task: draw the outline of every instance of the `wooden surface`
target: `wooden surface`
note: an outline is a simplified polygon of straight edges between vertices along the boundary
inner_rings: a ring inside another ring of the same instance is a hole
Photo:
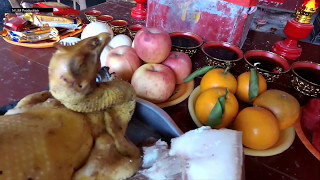
[[[10,44],[1,39],[0,40],[0,107],[14,102],[31,93],[43,90],[48,89],[48,67],[49,61],[55,48],[39,49],[34,49],[16,46]],[[294,179],[309,180],[315,180],[320,179],[320,163],[306,148],[296,135],[294,142],[288,150],[278,155],[267,157],[257,157],[245,156],[245,175],[247,180]],[[137,20],[131,18],[130,11],[135,4],[123,1],[108,0],[107,2],[87,9],[98,9],[104,14],[112,15],[116,19],[122,19],[126,20],[131,24],[143,24],[146,22]],[[184,133],[185,132],[192,129],[197,128],[190,117],[187,106],[187,99],[175,106],[163,108],[172,118]],[[270,50],[273,44],[282,38],[273,35],[250,31],[242,49],[245,52],[252,49]],[[299,94],[291,87],[290,80],[290,74],[287,74],[272,84],[268,84],[269,88],[275,88],[287,91],[293,95],[300,101],[301,105],[304,105],[308,98]],[[307,61],[312,61],[320,63],[320,46],[299,42],[303,49],[300,60]],[[197,54],[192,58],[193,62],[193,68],[195,69],[205,65],[202,52],[199,50]],[[232,71],[236,75],[244,71],[244,61],[242,61],[238,67]],[[200,77],[195,80],[195,86],[199,85]],[[84,10],[82,10],[81,15],[84,19]]]

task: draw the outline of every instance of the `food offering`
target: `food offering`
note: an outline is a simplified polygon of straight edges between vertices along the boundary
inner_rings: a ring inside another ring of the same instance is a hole
[[[233,125],[236,130],[243,132],[243,145],[251,149],[260,150],[268,149],[274,145],[278,141],[280,132],[279,126],[276,117],[269,111],[263,108],[259,107],[248,107],[240,111],[235,120]]]
[[[170,36],[167,32],[157,28],[143,28],[138,31],[133,41],[133,46],[139,57],[144,61],[144,65],[137,69],[135,73],[133,74],[131,82],[136,90],[137,91],[137,95],[157,104],[161,107],[165,107],[177,104],[187,98],[193,88],[193,82],[186,84],[182,81],[191,73],[192,67],[191,60],[188,55],[182,52],[171,51],[172,44]]]
[[[171,41],[170,37],[168,33],[158,28],[144,28],[140,30],[139,30],[136,35],[133,41],[133,45],[139,57],[146,63],[160,63],[164,61],[169,55],[171,51]]]
[[[267,84],[265,79],[259,72],[258,74],[255,68],[253,68],[249,71],[251,72],[245,72],[239,75],[237,79],[237,89],[236,94],[237,98],[246,103],[252,103],[252,102],[254,99],[255,98],[262,93],[267,90]]]
[[[204,127],[183,133],[163,110],[152,103],[136,97],[136,91],[130,83],[123,80],[104,78],[97,81],[96,77],[100,70],[99,55],[111,39],[111,35],[107,33],[102,33],[96,36],[86,38],[71,46],[56,46],[57,50],[53,55],[49,64],[49,90],[31,94],[21,99],[15,107],[6,112],[5,116],[0,116],[0,153],[5,155],[0,157],[1,178],[7,179],[139,179],[145,177],[152,179],[182,178],[195,179],[235,179],[240,180],[243,175],[243,150],[241,136],[241,132],[228,129],[218,130],[208,127]],[[13,173],[15,169],[19,169],[19,173]],[[170,67],[162,64],[156,64],[168,68]],[[117,48],[127,47],[131,48],[130,46],[121,46]],[[216,171],[211,171],[213,166]],[[188,146],[186,151],[186,142]]]
[[[100,57],[100,62],[102,66],[107,66],[109,69],[109,73],[113,73],[116,78],[124,80],[132,84],[136,92],[138,97],[142,98],[156,104],[160,107],[168,107],[180,103],[188,97],[194,88],[194,80],[188,83],[184,83],[184,79],[189,76],[192,70],[192,63],[190,57],[183,52],[171,51],[171,40],[169,34],[161,29],[141,27],[132,42],[130,37],[124,34],[119,34],[113,37],[103,50]],[[82,38],[102,32],[109,32],[111,28],[107,25],[99,22],[91,22],[83,31],[81,35]]]
[[[12,14],[6,13],[4,19],[3,30],[0,34],[3,36],[4,40],[12,44],[27,47],[37,48],[41,48],[52,47],[54,43],[59,41],[67,37],[78,36],[82,31],[85,26],[84,22],[78,17],[79,11],[74,10],[67,6],[63,4],[59,3],[45,3],[36,3],[33,7],[42,8],[46,8],[51,7],[55,11],[51,12],[28,12],[21,15]]]
[[[105,65],[106,66],[110,68],[110,73],[115,73],[117,77],[123,80],[130,82],[134,72],[142,65],[142,61],[137,55],[132,47],[123,45],[110,50],[106,58]],[[116,37],[119,36],[118,34]]]
[[[184,79],[191,73],[192,69],[192,65],[191,60],[187,54],[181,52],[173,51],[169,53],[169,56],[161,63],[171,68],[174,72],[175,76],[176,84],[182,84],[184,83]]]
[[[201,80],[200,85],[201,92],[214,87],[226,87],[231,93],[235,94],[237,90],[237,84],[238,84],[236,79],[229,71],[229,67],[225,68],[227,69],[217,68],[215,68],[209,71],[203,76]]]
[[[171,139],[171,143],[169,146],[167,142],[159,140],[152,145],[143,147],[143,158],[142,169],[140,169],[132,179],[168,179],[191,179],[216,180],[227,179],[238,180],[243,179],[244,175],[243,167],[244,168],[243,148],[241,142],[241,132],[228,129],[212,129],[207,126],[189,131],[179,137]]]
[[[70,47],[60,46],[51,58],[48,69],[49,79],[49,90],[28,95],[18,102],[16,107],[7,112],[4,116],[0,116],[0,153],[6,155],[0,157],[1,178],[7,179],[125,179],[133,175],[140,167],[142,160],[139,148],[125,137],[126,130],[134,112],[136,101],[136,94],[130,83],[119,80],[104,82],[96,82],[96,75],[100,69],[99,55],[104,47],[111,39],[110,35],[105,32],[97,36],[88,38]],[[19,173],[13,173],[15,168],[19,168]]]
[[[224,69],[219,66],[206,66],[195,71],[184,80],[187,82],[198,76],[203,75],[199,86],[194,89],[188,100],[188,108],[192,119],[198,127],[205,126],[210,126],[215,129],[227,128],[243,132],[242,141],[245,154],[253,156],[269,156],[281,153],[290,147],[293,142],[295,136],[294,125],[300,119],[300,105],[297,99],[288,93],[277,89],[267,89],[267,83],[263,76],[254,68],[247,72],[243,72],[236,78],[228,71],[230,67]]]
[[[223,87],[214,87],[216,88],[211,88],[201,93],[197,98],[195,104],[195,113],[198,119],[202,124],[210,126],[216,128],[221,128],[229,126],[236,116],[239,108],[237,100],[233,93],[229,93],[228,89]]]

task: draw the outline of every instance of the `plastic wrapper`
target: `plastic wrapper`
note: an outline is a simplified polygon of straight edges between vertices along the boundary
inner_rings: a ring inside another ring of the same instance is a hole
[[[83,25],[80,19],[76,17],[68,17],[70,18],[60,16],[36,14],[25,13],[24,18],[29,20],[30,21],[35,25],[39,27],[46,26],[52,27],[56,27],[68,29],[80,29],[82,26]]]
[[[17,31],[11,31],[8,33],[11,40],[15,42],[36,42],[44,40],[49,40],[47,39],[54,40],[59,40],[59,33],[57,29],[56,28],[46,27],[41,27],[43,28],[39,28],[26,31],[21,31],[23,32]]]
[[[22,16],[18,16],[13,14],[5,14],[5,16],[3,26],[7,29],[15,31],[20,31],[24,30],[26,26],[28,23]]]
[[[51,2],[38,2],[42,0],[28,0],[26,1],[22,0],[20,4],[23,8],[52,8],[53,12],[44,13],[48,10],[42,12],[32,13],[23,13],[18,14],[10,13],[6,13],[3,20],[3,29],[4,30],[0,31],[1,36],[8,40],[15,42],[24,43],[30,43],[44,41],[57,41],[66,37],[75,36],[82,32],[83,28],[85,27],[85,23],[78,17],[79,11],[73,9],[68,6],[61,3]]]
[[[4,16],[4,22],[8,22],[12,20],[18,16],[19,15],[9,13],[5,13]]]
[[[33,4],[38,3],[43,1],[45,0],[21,0],[20,2],[20,6],[23,8],[32,8],[33,6]]]

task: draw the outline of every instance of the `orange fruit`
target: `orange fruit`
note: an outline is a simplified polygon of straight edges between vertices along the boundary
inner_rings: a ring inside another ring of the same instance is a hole
[[[276,117],[278,120],[279,125],[280,129],[281,130],[285,129],[293,125],[300,117],[300,105],[297,99],[291,95],[283,91],[274,89],[272,90],[268,90],[264,92],[260,95],[253,101],[253,105],[265,108],[272,112]]]
[[[237,88],[237,81],[235,77],[229,72],[224,73],[225,69],[219,68],[215,68],[217,69],[213,69],[206,73],[202,78],[200,84],[200,88],[201,92],[213,87],[223,87],[228,88],[228,90],[234,94],[236,92]]]
[[[203,92],[202,91],[196,100],[195,105],[195,113],[198,119],[202,124],[206,125],[207,122],[211,111],[217,102],[219,97],[223,96],[226,92],[226,88],[219,87],[213,88],[208,89]],[[214,127],[212,128],[221,128],[226,127],[231,124],[234,119],[237,115],[239,106],[236,98],[233,94],[229,92],[226,97],[225,105],[225,109],[221,124]]]
[[[239,112],[235,120],[233,125],[235,130],[242,131],[243,135],[242,136],[242,141],[243,145],[251,149],[260,150],[271,148],[278,141],[280,133],[279,126],[276,118],[271,112],[266,109],[259,107],[247,107]]]
[[[254,99],[253,98],[250,102],[249,97],[249,88],[250,72],[245,72],[241,74],[240,74],[237,79],[238,84],[236,94],[237,98],[242,101],[247,103],[251,103]],[[267,85],[266,81],[262,75],[258,73],[259,88],[258,95],[267,90]]]

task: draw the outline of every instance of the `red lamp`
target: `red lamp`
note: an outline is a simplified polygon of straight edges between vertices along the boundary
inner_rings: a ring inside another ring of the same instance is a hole
[[[310,22],[312,15],[316,12],[317,4],[314,0],[305,0],[304,4],[303,5],[300,9],[300,10],[296,12],[296,18],[294,19],[288,20],[286,25],[284,29],[284,33],[287,35],[287,39],[283,40],[285,41],[280,41],[274,44],[273,48],[272,46],[272,51],[277,54],[280,55],[289,60],[295,60],[299,58],[301,54],[302,48],[301,48],[297,46],[297,42],[298,40],[307,38],[314,27]]]
[[[146,8],[145,9],[144,4],[148,1],[146,0],[135,0],[133,1],[137,2],[137,7],[134,7],[131,12],[131,16],[134,18],[139,19],[146,19],[146,13],[147,15]]]

